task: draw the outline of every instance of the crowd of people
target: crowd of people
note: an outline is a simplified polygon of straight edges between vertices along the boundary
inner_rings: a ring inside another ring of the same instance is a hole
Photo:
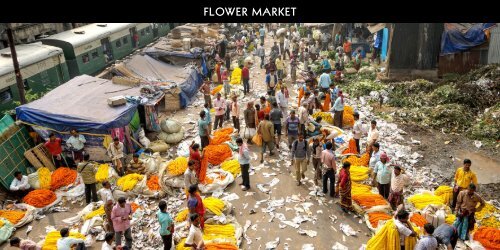
[[[314,184],[321,189],[324,195],[340,198],[340,207],[346,214],[353,211],[351,192],[350,162],[342,162],[336,156],[335,134],[322,129],[322,117],[313,119],[311,115],[317,111],[332,113],[334,127],[342,129],[346,98],[339,86],[342,81],[342,72],[346,63],[353,58],[353,65],[359,69],[362,53],[356,50],[353,57],[350,41],[339,33],[333,37],[324,31],[318,40],[309,39],[312,33],[309,29],[302,36],[296,26],[281,26],[270,24],[257,27],[250,26],[235,31],[234,35],[218,44],[215,53],[216,64],[209,72],[216,75],[212,78],[209,74],[200,89],[204,98],[204,107],[200,110],[197,125],[200,144],[194,142],[190,145],[188,167],[183,176],[189,214],[189,233],[184,245],[193,249],[204,249],[203,236],[205,208],[198,188],[201,164],[205,149],[209,144],[213,131],[224,127],[230,120],[237,136],[238,156],[242,177],[241,188],[244,192],[252,188],[249,173],[252,161],[250,155],[251,150],[256,150],[262,163],[274,156],[277,152],[290,151],[291,166],[285,166],[294,170],[294,177],[298,186],[304,184],[305,175],[311,164]],[[365,131],[359,113],[355,112],[352,132],[358,154],[369,153],[369,166],[372,170],[372,184],[389,203],[395,212],[394,218],[401,242],[401,249],[405,249],[405,237],[419,237],[408,221],[409,213],[404,207],[404,190],[411,181],[401,166],[391,163],[391,159],[383,150],[376,120],[371,121],[369,129]],[[85,151],[85,137],[72,129],[71,136],[66,142],[85,185],[85,194],[87,205],[100,199],[104,202],[106,235],[102,249],[131,249],[133,238],[131,233],[132,207],[124,197],[114,200],[110,182],[102,182],[103,188],[97,191],[95,176],[97,165],[89,161],[89,156]],[[439,242],[452,250],[458,239],[466,240],[474,225],[474,213],[486,203],[476,192],[478,179],[471,169],[471,160],[465,159],[463,167],[456,171],[452,206],[458,218],[454,225],[443,224],[436,228],[429,223],[424,226],[424,236],[419,239],[415,248],[419,250],[437,249]],[[108,148],[108,154],[119,175],[134,173],[145,174],[145,164],[137,155],[126,165],[123,143],[116,137]],[[171,249],[174,223],[167,209],[167,202],[160,200],[156,215],[160,225],[159,233],[164,243],[164,249]],[[56,167],[68,165],[62,154],[62,139],[51,134],[45,145],[52,157]],[[10,190],[20,198],[32,190],[25,175],[16,171]],[[58,249],[69,249],[73,244],[83,248],[83,240],[68,238],[69,232],[66,227],[60,230],[61,237],[57,243]],[[265,92],[250,85],[250,70],[260,70],[265,74]],[[24,249],[34,249],[34,242],[15,237],[10,240],[10,245]],[[243,85],[242,95],[252,98],[251,94],[258,97],[245,103],[240,103],[237,84]],[[316,61],[320,62],[322,72],[319,76],[308,66]],[[252,67],[252,61],[243,60],[248,56],[257,57],[260,62],[259,67]],[[229,84],[236,71],[241,75],[241,83]],[[333,68],[325,52],[336,51]],[[237,50],[233,53],[228,53],[228,41],[234,42]],[[293,104],[291,89],[297,89],[297,108]],[[212,90],[222,84],[221,91],[212,100]],[[266,53],[265,44],[272,44],[270,53]],[[297,72],[303,75],[304,81],[297,81]],[[237,60],[237,68],[232,68],[231,62]],[[361,147],[361,139],[366,140],[365,148]],[[239,121],[243,115],[244,126]],[[255,143],[257,147],[249,147]]]

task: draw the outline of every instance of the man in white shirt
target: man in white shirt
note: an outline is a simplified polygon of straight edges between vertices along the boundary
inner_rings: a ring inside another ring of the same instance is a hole
[[[101,199],[104,203],[104,208],[107,220],[107,223],[106,228],[108,232],[114,232],[113,225],[113,223],[111,219],[111,213],[115,202],[114,198],[112,194],[111,184],[107,181],[104,181],[102,184],[103,188],[102,188],[97,192]]]
[[[120,176],[124,175],[123,163],[124,155],[124,146],[122,142],[121,143],[117,137],[116,137],[112,143],[109,146],[107,150],[108,155],[111,159],[116,169]]]
[[[359,154],[361,154],[360,147],[360,140],[362,133],[362,124],[360,120],[359,119],[359,113],[357,112],[354,113],[354,118],[355,122],[353,128],[353,137],[356,143],[357,150]]]
[[[379,137],[379,132],[377,128],[376,127],[377,123],[376,120],[372,120],[370,129],[368,133],[367,143],[367,147],[366,151],[371,153],[371,147],[374,143],[378,141]]]
[[[200,223],[198,214],[194,213],[196,214],[191,214],[190,217],[191,224],[188,235],[184,244],[184,247],[190,247],[194,250],[199,249],[204,249],[204,243],[201,230],[199,226]]]
[[[378,161],[380,161],[380,146],[378,142],[376,142],[372,145],[371,150],[372,148],[372,154],[370,158],[369,165],[370,168],[374,169]]]
[[[288,99],[285,94],[285,88],[282,86],[280,89],[280,91],[276,93],[276,101],[278,105],[278,106],[282,112],[283,117],[282,121],[283,125],[285,121],[288,116]]]
[[[309,116],[307,108],[309,105],[309,103],[305,102],[304,102],[298,110],[299,126],[299,134],[303,134],[305,137],[305,127],[307,124],[308,120],[308,116]]]
[[[102,245],[101,250],[113,250],[115,249],[113,245],[114,239],[114,232],[107,232],[105,236],[105,240],[103,244]]]
[[[409,222],[409,213],[405,210],[404,209],[399,211],[398,212],[396,216],[398,218],[394,221],[399,233],[400,243],[401,249],[405,249],[404,247],[405,245],[405,241],[406,237],[415,237],[418,235],[417,234],[413,229]]]
[[[408,175],[404,174],[404,172],[401,168],[400,166],[394,166],[394,169],[391,175],[391,183],[390,192],[388,200],[393,210],[396,210],[397,206],[403,203],[404,197],[403,195],[404,187],[408,185],[410,181],[410,179]]]
[[[290,40],[288,39],[288,35],[286,35],[284,41],[284,53],[282,53],[283,57],[284,60],[285,58],[285,54],[289,55],[288,56],[289,59],[290,57]]]
[[[60,230],[61,238],[57,240],[57,249],[60,250],[71,250],[73,245],[83,244],[85,240],[81,239],[77,239],[68,237],[69,235],[69,230],[68,228],[64,228]]]
[[[188,191],[190,186],[196,184],[198,184],[198,179],[196,175],[195,168],[195,163],[193,160],[189,160],[188,164],[188,168],[186,170],[184,174],[184,183],[186,192]]]
[[[217,96],[215,100],[213,101],[215,112],[214,130],[218,130],[217,129],[220,125],[221,129],[223,125],[224,115],[226,111],[227,106],[225,100],[221,98],[221,94],[217,92]]]
[[[28,182],[28,176],[23,175],[21,172],[17,171],[14,173],[14,177],[15,177],[10,186],[10,191],[20,200],[31,191],[33,190]]]
[[[84,136],[78,133],[77,129],[72,129],[71,132],[71,136],[66,142],[67,147],[72,151],[73,160],[74,160],[76,164],[77,164],[82,161],[83,161],[83,155],[84,145],[86,142],[86,140]]]

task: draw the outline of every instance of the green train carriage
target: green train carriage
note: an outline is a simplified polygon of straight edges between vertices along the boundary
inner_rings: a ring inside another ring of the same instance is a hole
[[[136,23],[107,23],[105,24],[92,24],[83,26],[48,37],[41,40],[43,44],[54,46],[62,48],[67,62],[69,73],[71,78],[84,74],[95,75],[115,60],[120,59],[128,55],[134,51],[132,43],[131,29],[135,28]]]
[[[70,79],[68,70],[63,52],[61,48],[41,44],[41,43],[16,45],[17,58],[19,63],[20,69],[24,82],[25,91],[29,91],[33,94],[38,94],[45,93],[49,90],[54,88]],[[14,109],[16,106],[15,101],[19,102],[19,92],[17,86],[11,54],[10,48],[0,49],[0,109],[1,113]]]

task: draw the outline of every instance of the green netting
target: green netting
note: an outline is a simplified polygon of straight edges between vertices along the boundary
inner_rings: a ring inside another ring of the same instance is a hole
[[[0,134],[4,133],[5,131],[9,129],[9,127],[13,126],[14,122],[14,120],[9,115],[5,115],[1,120],[0,118]]]

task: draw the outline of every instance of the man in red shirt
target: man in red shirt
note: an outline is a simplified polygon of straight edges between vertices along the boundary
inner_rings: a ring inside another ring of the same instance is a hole
[[[248,92],[249,94],[250,87],[249,82],[250,78],[248,66],[246,65],[245,65],[242,70],[242,76],[243,82],[244,92],[245,96]]]
[[[48,150],[51,155],[52,155],[53,161],[56,167],[57,168],[63,165],[62,163],[64,159],[61,153],[62,153],[62,149],[61,144],[62,144],[62,140],[61,138],[57,138],[54,133],[49,134],[49,139],[44,145]]]

